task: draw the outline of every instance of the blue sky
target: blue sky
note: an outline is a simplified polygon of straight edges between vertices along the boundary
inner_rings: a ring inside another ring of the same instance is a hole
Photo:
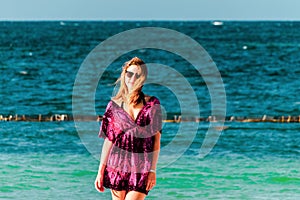
[[[0,0],[0,20],[300,20],[300,0]]]

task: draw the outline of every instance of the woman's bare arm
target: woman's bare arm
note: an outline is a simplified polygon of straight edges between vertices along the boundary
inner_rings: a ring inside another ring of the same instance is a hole
[[[106,166],[109,154],[110,151],[112,146],[112,142],[107,139],[105,139],[103,144],[101,156],[100,161],[98,172],[95,182],[95,187],[99,192],[103,192],[104,191],[103,182],[103,178],[105,167]]]
[[[101,156],[100,161],[99,167],[99,171],[102,171],[100,172],[104,171],[105,167],[107,163],[109,153],[113,144],[112,142],[107,139],[105,139],[103,144]]]
[[[161,133],[158,131],[155,135],[154,143],[154,147],[152,163],[150,171],[148,175],[147,183],[146,188],[148,191],[152,189],[156,184],[156,167],[158,160],[160,149],[160,141]]]
[[[158,160],[160,149],[160,145],[161,133],[159,131],[155,134],[154,145],[153,158],[151,168],[152,170],[156,170],[156,167]]]

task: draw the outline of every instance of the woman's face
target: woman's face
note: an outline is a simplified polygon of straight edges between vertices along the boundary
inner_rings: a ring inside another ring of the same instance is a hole
[[[135,65],[130,65],[132,66],[129,66],[125,72],[125,83],[129,91],[131,91],[133,87],[136,80],[140,77],[141,73],[141,68],[139,66]]]

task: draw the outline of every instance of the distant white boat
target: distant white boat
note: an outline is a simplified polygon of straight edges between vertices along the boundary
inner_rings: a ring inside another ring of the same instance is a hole
[[[212,25],[217,26],[222,26],[224,23],[221,21],[214,21],[213,20]]]

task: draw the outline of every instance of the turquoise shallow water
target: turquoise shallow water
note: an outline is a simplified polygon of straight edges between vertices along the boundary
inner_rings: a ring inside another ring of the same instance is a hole
[[[221,158],[214,158],[212,157],[201,160],[189,156],[183,157],[169,167],[158,171],[158,183],[155,189],[149,193],[148,199],[156,199],[160,198],[167,199],[298,199],[300,195],[299,163],[288,159],[252,159],[240,156],[224,156]],[[18,158],[12,155],[3,157],[1,159],[2,166],[1,173],[2,186],[0,187],[1,195],[1,199],[110,199],[110,193],[107,189],[104,193],[99,193],[94,190],[93,185],[97,164],[96,160],[86,155],[82,156],[74,155],[29,154]]]
[[[189,147],[176,139],[178,144],[177,149],[173,150],[173,154],[167,153],[166,149],[174,134],[173,130],[177,129],[179,124],[166,124],[162,140],[162,151],[158,168],[158,182],[156,188],[150,192],[148,199],[283,199],[298,199],[300,195],[299,140],[299,125],[289,124],[284,127],[279,124],[269,124],[272,128],[264,124],[238,123],[228,124],[229,128],[223,132],[212,152],[204,158],[199,158],[196,152],[198,151],[206,131],[207,123],[201,123],[195,140]],[[0,199],[110,199],[110,193],[107,189],[104,193],[98,193],[94,188],[93,183],[97,172],[98,162],[98,154],[87,150],[83,143],[91,140],[96,152],[100,152],[102,140],[97,138],[97,134],[90,134],[91,130],[87,130],[84,140],[80,139],[72,122],[49,123],[13,122],[1,122],[1,164],[0,177],[1,181],[0,192]],[[184,155],[177,157],[176,152],[182,149],[186,150]]]
[[[62,22],[57,22],[0,22],[0,111],[0,115],[33,115],[72,114],[72,92],[76,75],[81,64],[90,51],[101,42],[113,35],[132,28],[151,26],[168,28],[182,32],[200,43],[211,56],[217,65],[223,80],[227,98],[227,116],[261,117],[265,114],[271,116],[299,116],[300,110],[299,95],[300,55],[300,22],[225,22],[223,27],[212,26],[210,22]],[[158,183],[154,190],[150,192],[148,199],[289,199],[300,199],[300,123],[225,123],[226,127],[210,154],[203,158],[199,158],[199,150],[209,126],[208,122],[199,123],[196,133],[192,131],[192,121],[180,124],[166,123],[163,129],[161,153],[158,172]],[[0,199],[110,199],[110,192],[98,193],[93,185],[97,169],[102,140],[97,138],[99,124],[95,122],[85,122],[76,125],[72,122],[0,122]],[[116,80],[123,62],[132,56],[139,56],[147,62],[160,63],[171,67],[181,73],[190,83],[196,94],[201,115],[208,116],[211,112],[210,95],[202,78],[189,63],[179,56],[163,51],[152,49],[141,49],[124,55],[117,59],[106,69],[95,93],[95,109],[97,114],[103,114],[107,102],[113,90],[112,83]],[[168,115],[180,115],[179,103],[169,89],[155,85],[145,86],[146,93],[159,97]],[[179,126],[185,126],[185,132],[178,134]],[[169,74],[160,74],[159,78],[165,78]],[[94,80],[92,75],[88,80]],[[175,86],[180,88],[180,83]]]

